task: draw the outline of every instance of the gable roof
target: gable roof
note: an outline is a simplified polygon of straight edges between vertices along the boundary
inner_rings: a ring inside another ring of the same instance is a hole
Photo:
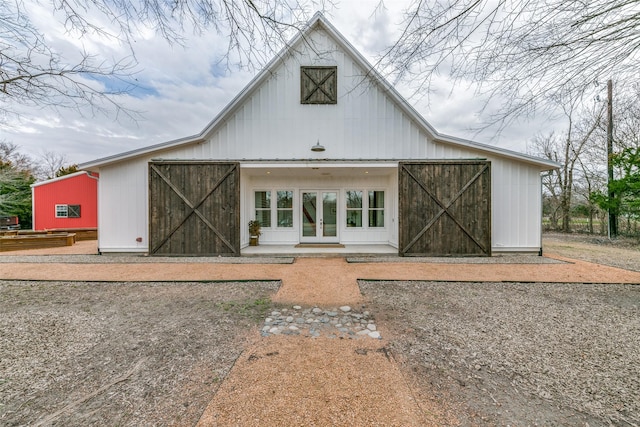
[[[56,182],[70,179],[75,178],[79,176],[86,175],[91,178],[98,180],[100,178],[96,175],[92,174],[89,172],[83,170],[81,171],[75,172],[71,174],[60,176],[62,177],[57,177],[47,180],[31,184],[32,188],[44,185],[47,185]]]
[[[324,16],[321,12],[317,12],[307,24],[291,41],[288,46],[281,50],[219,114],[198,134],[168,141],[86,162],[78,166],[82,169],[90,170],[166,150],[204,142],[213,135],[219,125],[225,121],[239,106],[243,104],[260,85],[267,80],[284,59],[293,52],[294,46],[306,39],[310,33],[318,29],[324,29],[342,49],[363,69],[368,71],[368,76],[382,86],[386,93],[407,116],[419,126],[436,142],[474,150],[493,155],[531,164],[543,170],[551,170],[559,167],[559,163],[529,155],[440,133],[427,122],[399,93],[354,47]]]

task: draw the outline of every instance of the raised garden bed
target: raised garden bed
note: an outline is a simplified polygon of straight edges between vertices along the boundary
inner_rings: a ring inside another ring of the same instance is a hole
[[[57,247],[72,246],[76,241],[76,233],[56,233],[46,234],[40,233],[38,234],[26,234],[4,235],[0,237],[0,252],[31,249],[36,249]]]
[[[57,229],[35,230],[6,230],[0,231],[0,236],[28,236],[33,235],[56,234],[74,233],[76,236],[75,241],[93,240],[97,240],[97,228],[59,228]]]
[[[58,229],[46,229],[47,233],[75,233],[76,237],[76,241],[97,240],[98,236],[97,228],[60,228]]]

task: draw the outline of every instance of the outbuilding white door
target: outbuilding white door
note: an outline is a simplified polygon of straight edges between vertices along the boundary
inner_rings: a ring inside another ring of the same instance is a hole
[[[305,190],[301,192],[301,212],[302,224],[300,242],[335,243],[339,242],[338,231],[338,196],[339,192],[336,190]]]

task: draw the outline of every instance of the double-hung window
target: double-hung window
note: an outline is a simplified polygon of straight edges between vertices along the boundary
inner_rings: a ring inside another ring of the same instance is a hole
[[[293,191],[287,190],[264,190],[264,191],[254,191],[255,211],[255,219],[260,222],[261,226],[265,228],[277,227],[278,228],[289,228],[293,227]],[[275,218],[275,224],[272,222]]]
[[[354,190],[347,190],[346,193],[347,224],[347,227],[362,227],[363,202],[362,197],[362,191]]]
[[[385,226],[384,215],[385,203],[384,205],[385,192],[378,190],[348,190],[345,192],[346,200],[346,226],[349,228],[361,228],[365,227],[372,228],[381,228]]]
[[[282,227],[286,228],[293,227],[293,191],[280,191],[280,190],[276,192],[277,194],[277,227]]]
[[[384,227],[384,191],[368,191],[368,205],[369,223],[369,227]]]
[[[255,219],[260,222],[262,227],[271,227],[271,191],[255,191]]]

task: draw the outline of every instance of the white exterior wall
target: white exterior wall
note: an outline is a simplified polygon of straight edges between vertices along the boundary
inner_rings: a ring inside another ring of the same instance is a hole
[[[224,122],[205,144],[192,145],[172,152],[169,157],[192,159],[368,159],[449,158],[458,158],[462,153],[454,147],[433,145],[426,134],[422,132],[380,88],[361,82],[365,71],[358,68],[351,57],[340,52],[335,44],[327,43],[324,36],[317,43],[319,49],[329,52],[321,61],[306,58],[290,57],[240,106]],[[300,65],[336,65],[338,69],[338,102],[334,105],[305,105],[300,103]],[[327,150],[318,154],[309,150],[318,140]]]
[[[326,161],[410,160],[461,159],[486,158],[492,162],[492,243],[494,251],[538,251],[541,245],[541,201],[540,168],[505,156],[488,155],[484,151],[435,142],[420,125],[416,123],[377,85],[362,83],[363,70],[322,31],[311,33],[318,51],[327,52],[318,59],[306,54],[289,57],[234,110],[227,112],[224,121],[218,124],[206,141],[175,148],[101,167],[99,190],[99,249],[104,252],[135,251],[147,252],[148,245],[148,163],[152,158],[236,161],[265,159],[268,164],[280,160],[297,164],[321,164]],[[243,174],[241,178],[241,225],[253,217],[253,190],[262,188],[299,190],[305,188],[344,190],[358,184],[358,188],[371,189],[381,184],[387,193],[387,226],[382,232],[356,235],[353,230],[340,229],[342,243],[384,242],[397,246],[397,171],[377,183],[372,177],[361,181],[352,181],[353,177],[319,181],[308,178],[265,181]],[[334,105],[300,105],[300,65],[336,65],[338,70],[338,103]],[[300,230],[277,233],[264,229],[261,243],[274,242],[295,243]],[[320,153],[312,152],[311,148],[318,140],[327,150]],[[242,245],[248,242],[247,231],[242,227]]]
[[[541,197],[540,174],[536,168],[502,158],[489,158],[492,164],[492,252],[528,251],[537,252],[541,246]],[[150,157],[101,169],[101,179],[99,183],[99,249],[104,252],[146,252],[148,248],[148,163]],[[330,179],[304,178],[293,180],[289,178],[276,178],[269,180],[241,173],[241,225],[253,218],[253,190],[294,190],[294,214],[296,229],[280,231],[263,230],[262,243],[297,243],[299,236],[299,190],[304,189],[325,189],[340,190],[342,199],[345,189],[385,190],[385,229],[363,235],[355,230],[341,226],[339,233],[341,243],[387,243],[397,247],[398,239],[397,210],[398,206],[397,171],[386,177],[354,178],[334,177]],[[248,243],[247,231],[242,227],[241,240],[243,246]],[[344,205],[339,205],[340,212],[344,212]],[[143,242],[135,241],[139,236]]]
[[[98,180],[98,247],[101,252],[148,252],[148,173],[147,158],[130,162],[126,162],[100,169],[101,177],[104,172],[105,180]],[[141,238],[140,243],[135,239]]]
[[[541,177],[538,169],[521,163],[504,159],[492,162],[492,252],[499,252],[538,252],[542,245],[542,198]]]

